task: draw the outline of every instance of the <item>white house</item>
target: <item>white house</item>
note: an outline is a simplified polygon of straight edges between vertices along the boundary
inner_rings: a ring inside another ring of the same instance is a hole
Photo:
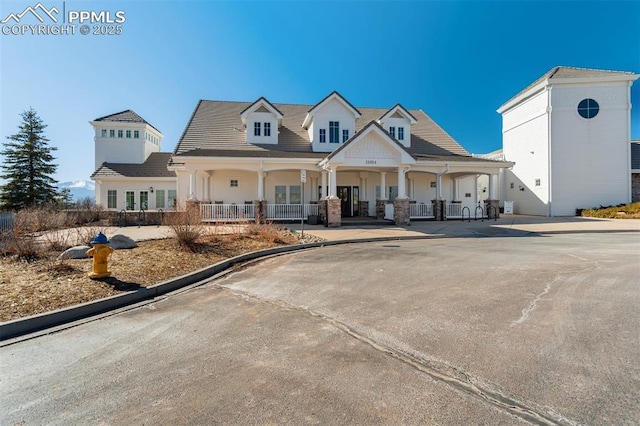
[[[496,186],[500,171],[514,165],[508,162],[473,157],[421,110],[407,110],[400,103],[390,108],[356,108],[335,90],[315,105],[274,104],[263,98],[250,102],[213,101],[203,100],[198,103],[174,151],[170,154],[149,148],[144,159],[129,151],[131,161],[107,150],[92,177],[96,182],[97,201],[112,209],[160,208],[148,194],[152,188],[166,190],[164,207],[173,187],[177,204],[199,205],[204,220],[265,219],[298,219],[318,215],[330,226],[340,226],[342,218],[356,216],[387,218],[405,224],[412,218],[437,218],[497,214]],[[141,129],[155,129],[130,110],[91,121],[96,131],[96,151],[99,145],[110,147],[110,129],[118,130],[125,117]],[[483,175],[490,176],[484,195],[477,193],[477,178]],[[125,133],[124,142],[136,143],[135,138],[127,140]],[[168,167],[159,167],[166,157]],[[488,197],[487,208],[480,200]]]
[[[95,193],[96,203],[112,210],[145,210],[174,208],[176,196],[176,174],[166,168],[171,154],[160,152],[163,134],[133,111],[127,110],[121,112],[98,118],[91,122],[95,132],[95,171],[91,177],[95,182]]]
[[[497,109],[503,119],[503,159],[516,164],[510,169],[504,169],[501,187],[503,200],[514,200],[515,213],[548,216],[573,216],[578,209],[626,203],[632,201],[631,156],[630,130],[631,86],[639,76],[632,73],[565,67],[555,67]]]

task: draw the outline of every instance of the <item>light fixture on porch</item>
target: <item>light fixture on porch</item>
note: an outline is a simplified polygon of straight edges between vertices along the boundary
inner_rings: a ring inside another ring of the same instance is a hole
[[[151,194],[152,193],[154,192],[154,188],[152,187],[149,188]]]

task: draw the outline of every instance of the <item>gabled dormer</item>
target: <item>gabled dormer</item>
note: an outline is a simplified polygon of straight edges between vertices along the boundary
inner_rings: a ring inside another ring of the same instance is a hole
[[[160,151],[163,134],[157,129],[132,110],[124,111],[98,118],[90,122],[94,129],[95,133],[94,139],[95,143],[95,165],[96,169],[105,162],[139,164],[144,163],[151,153]]]
[[[246,129],[247,143],[256,144],[278,144],[278,128],[281,126],[283,115],[279,110],[264,97],[261,97],[244,110],[241,114],[241,120]]]
[[[361,117],[361,113],[341,95],[335,90],[314,106],[309,110],[302,125],[304,129],[308,131],[313,151],[318,152],[330,152],[334,150],[355,134],[355,121]]]
[[[399,103],[386,112],[383,116],[378,119],[378,123],[393,137],[405,147],[411,147],[411,126],[417,123],[416,118],[406,109]]]

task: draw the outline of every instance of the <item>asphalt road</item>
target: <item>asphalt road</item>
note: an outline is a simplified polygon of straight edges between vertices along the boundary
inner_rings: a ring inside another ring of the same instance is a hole
[[[584,234],[407,241],[326,247],[268,259],[197,288],[139,308],[55,333],[0,348],[0,424],[310,424],[510,424],[535,423],[584,424],[640,424],[640,239],[637,233]]]

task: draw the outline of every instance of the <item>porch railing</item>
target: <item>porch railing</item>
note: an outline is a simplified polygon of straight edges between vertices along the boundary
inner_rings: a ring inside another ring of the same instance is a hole
[[[10,230],[13,228],[14,222],[14,214],[12,213],[0,213],[0,231],[5,230]]]
[[[417,219],[434,218],[433,210],[433,206],[431,203],[427,204],[410,204],[410,219]]]
[[[306,219],[311,215],[318,215],[318,204],[267,204],[266,219],[269,220],[297,220]]]
[[[254,204],[201,204],[200,209],[201,217],[204,222],[238,222],[251,221],[255,220],[254,208]]]
[[[462,216],[462,209],[463,207],[461,203],[447,203],[446,210],[446,217],[449,218],[461,218]]]

